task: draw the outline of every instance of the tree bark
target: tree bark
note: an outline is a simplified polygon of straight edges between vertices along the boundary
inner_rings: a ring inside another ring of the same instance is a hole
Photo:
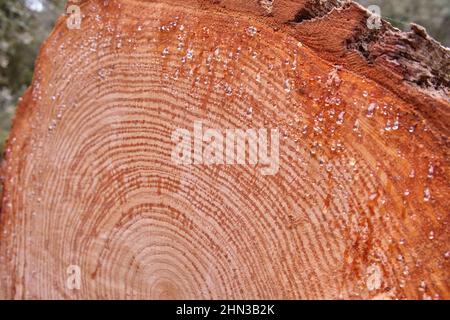
[[[86,0],[79,3],[83,17],[80,30],[67,28],[66,17],[61,17],[40,52],[32,84],[19,104],[5,152],[2,173],[3,189],[0,228],[0,297],[10,299],[161,299],[409,299],[450,299],[449,280],[449,134],[450,128],[449,53],[416,25],[410,33],[402,33],[383,21],[379,30],[366,27],[370,14],[357,4],[345,1],[264,0],[260,1],[212,0],[105,1]],[[195,122],[202,122],[204,129],[278,129],[280,133],[279,168],[273,175],[262,175],[262,165],[238,165],[174,164],[172,132],[181,128],[193,134]]]

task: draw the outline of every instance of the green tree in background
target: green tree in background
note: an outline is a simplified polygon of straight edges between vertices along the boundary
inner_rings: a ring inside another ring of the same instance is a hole
[[[33,73],[35,59],[40,46],[43,41],[48,35],[58,15],[63,11],[64,1],[50,0],[0,0],[0,152],[2,152],[4,142],[8,134],[17,101],[31,81]]]
[[[0,152],[2,152],[4,142],[8,134],[17,101],[31,81],[34,67],[34,62],[40,46],[51,30],[56,19],[63,11],[66,0],[0,0]],[[356,0],[364,6],[378,5],[384,18],[400,29],[407,30],[409,22],[415,22],[426,27],[429,33],[445,45],[450,47],[450,0]]]

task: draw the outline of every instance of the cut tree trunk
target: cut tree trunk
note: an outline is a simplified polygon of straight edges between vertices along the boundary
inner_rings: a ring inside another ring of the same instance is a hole
[[[11,299],[78,299],[82,298],[257,299],[380,298],[385,299],[450,298],[449,179],[449,134],[450,128],[449,53],[417,26],[405,34],[383,22],[378,30],[366,27],[371,14],[355,3],[341,1],[263,0],[182,1],[88,0],[78,2],[83,16],[80,29],[68,29],[65,16],[60,18],[37,59],[33,82],[20,102],[5,152],[2,173],[3,188],[0,241],[0,297]],[[203,123],[203,129],[279,129],[279,170],[264,176],[261,163],[236,165],[176,164],[172,154],[177,142],[171,139],[174,131],[183,128],[194,135],[194,122]]]

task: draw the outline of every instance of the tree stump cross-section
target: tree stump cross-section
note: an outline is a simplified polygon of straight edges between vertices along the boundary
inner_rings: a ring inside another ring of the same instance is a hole
[[[88,0],[68,2],[81,10],[80,29],[67,27],[68,16],[62,16],[40,51],[32,84],[20,102],[5,152],[2,170],[3,195],[0,222],[0,297],[10,299],[450,299],[449,184],[449,53],[417,26],[404,34],[383,21],[378,29],[367,28],[368,11],[349,1],[199,1]],[[267,130],[268,152],[279,141],[276,169],[262,175],[265,167],[261,157],[262,143],[257,149],[244,145],[245,163],[205,162],[205,152],[213,141],[205,138],[208,131],[216,138],[213,150],[225,152],[226,130],[254,130],[262,137],[260,129]],[[186,162],[174,162],[174,131],[186,135],[180,150],[189,152]],[[252,151],[257,162],[250,162]]]

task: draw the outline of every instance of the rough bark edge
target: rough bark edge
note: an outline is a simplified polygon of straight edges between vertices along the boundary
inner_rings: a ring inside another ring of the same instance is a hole
[[[404,32],[394,27],[388,22],[382,19],[382,28],[370,30],[365,23],[372,13],[359,4],[349,0],[253,0],[247,1],[225,0],[134,0],[138,2],[162,2],[190,7],[196,7],[205,10],[214,8],[220,11],[227,10],[244,13],[251,13],[255,15],[275,20],[278,28],[285,24],[292,24],[298,26],[307,22],[314,22],[331,16],[334,11],[356,9],[364,18],[363,23],[355,28],[353,36],[347,38],[345,42],[347,49],[357,51],[364,57],[368,64],[374,64],[378,58],[384,57],[403,69],[404,80],[423,89],[433,91],[448,102],[450,102],[449,92],[450,82],[450,49],[443,46],[427,34],[425,28],[413,23],[410,32]],[[82,5],[93,0],[68,0],[67,5],[74,4]]]

